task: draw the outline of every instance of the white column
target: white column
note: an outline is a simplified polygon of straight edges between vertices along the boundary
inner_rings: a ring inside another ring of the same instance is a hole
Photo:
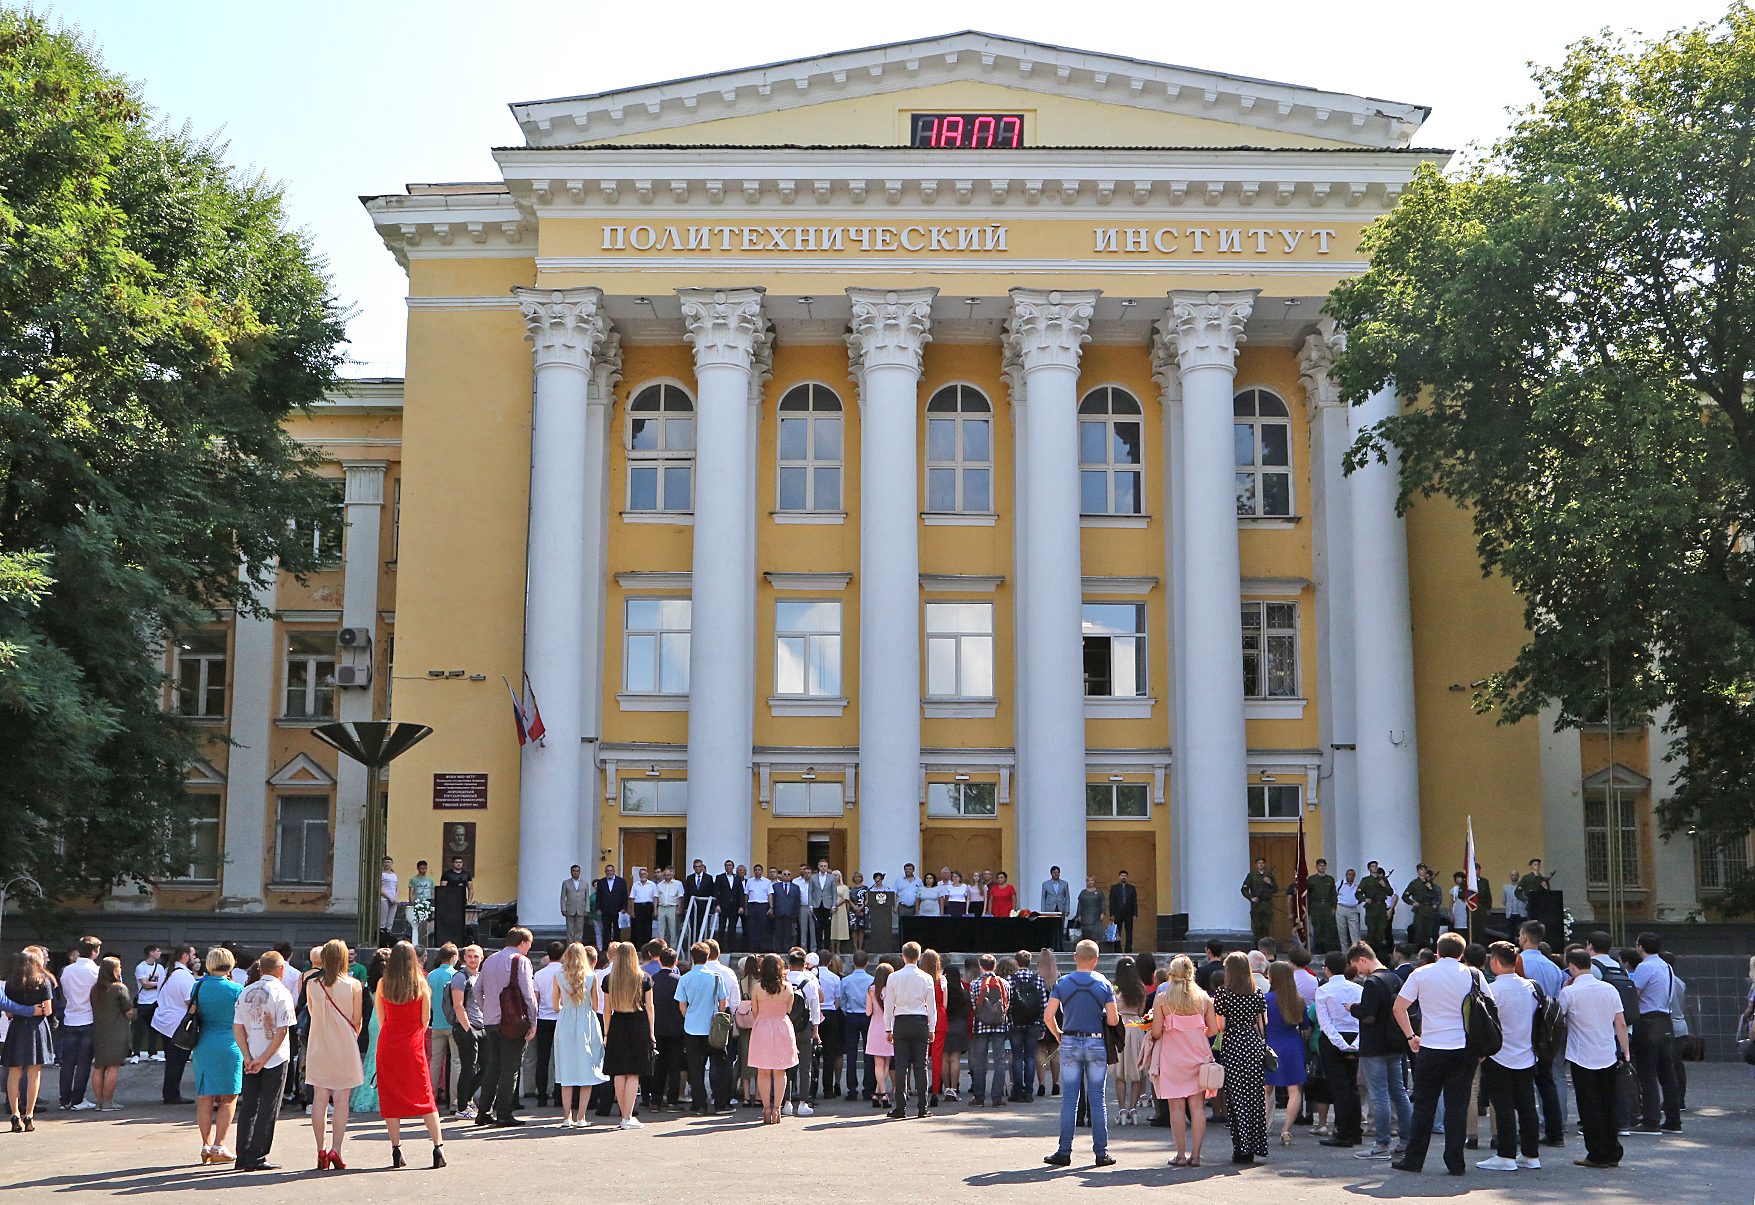
[[[1022,365],[1008,340],[1002,351],[1002,374],[1007,383],[1010,405],[1012,451],[1013,551],[1011,586],[1014,678],[1013,683],[1013,750],[1022,750],[1028,744],[1029,722],[1029,689],[1031,660],[1025,637],[1028,602],[1023,584],[1028,575],[1029,549],[1029,493],[1025,485],[1029,476],[1025,462],[1028,415],[1026,381]],[[1029,836],[1019,818],[1028,814],[1029,781],[1026,776],[1014,776],[1010,786],[1014,823],[1014,844],[1017,867],[1030,865]]]
[[[868,875],[879,870],[895,882],[906,863],[920,864],[919,801],[921,688],[917,414],[922,361],[936,288],[893,290],[847,288],[852,310],[848,346],[861,409],[859,734],[862,775],[859,804],[860,866]]]
[[[586,602],[597,593],[587,576],[597,554],[588,540],[588,502],[593,475],[589,431],[592,375],[608,329],[598,289],[536,290],[515,290],[534,350],[535,380],[533,405],[524,661],[547,730],[542,747],[526,747],[521,761],[518,894],[520,923],[547,927],[561,925],[557,887],[579,855],[580,809],[596,809],[594,794],[583,790],[589,765],[585,744],[586,692],[593,687],[588,646],[597,632]]]
[[[1518,857],[1541,856],[1547,869],[1562,869],[1564,876],[1558,885],[1565,893],[1565,906],[1578,921],[1595,921],[1594,910],[1585,887],[1585,853],[1581,747],[1581,731],[1576,728],[1556,729],[1561,713],[1559,705],[1550,703],[1537,714],[1542,802],[1542,842],[1532,853]]]
[[[1085,875],[1085,738],[1081,620],[1082,586],[1077,414],[1080,355],[1098,291],[1048,291],[1014,288],[1005,338],[1024,375],[1029,411],[1024,433],[1022,490],[1028,495],[1029,554],[1018,584],[1026,601],[1023,622],[1016,630],[1031,663],[1026,710],[1028,728],[1017,754],[1027,794],[1014,808],[1021,857],[1015,879],[1026,896],[1035,893],[1056,863],[1067,881],[1082,885]]]
[[[1159,895],[1169,913],[1187,912],[1187,887],[1200,869],[1189,861],[1188,831],[1190,804],[1182,755],[1187,739],[1188,692],[1184,668],[1187,660],[1185,551],[1187,535],[1185,510],[1177,496],[1184,473],[1182,384],[1173,341],[1161,330],[1154,332],[1152,347],[1154,375],[1162,394],[1167,521],[1165,525],[1169,647],[1167,661],[1172,752],[1168,790],[1171,819],[1173,877],[1170,892]]]
[[[1354,590],[1352,552],[1351,494],[1342,465],[1350,443],[1348,413],[1331,372],[1334,357],[1345,347],[1345,337],[1330,318],[1322,318],[1299,350],[1300,376],[1306,390],[1310,438],[1312,540],[1316,611],[1319,739],[1327,769],[1321,791],[1323,850],[1337,879],[1352,867],[1363,877],[1368,854],[1362,854],[1358,814],[1354,640]]]
[[[231,669],[231,721],[229,735],[235,743],[228,756],[224,805],[220,911],[257,912],[265,910],[263,884],[273,873],[265,864],[269,803],[267,780],[274,771],[269,761],[274,733],[274,718],[280,714],[275,687],[275,672],[278,650],[275,619],[271,615],[255,616],[239,613],[234,624]],[[265,584],[252,589],[257,604],[272,611],[275,603],[276,574],[271,567]],[[332,877],[352,897],[357,861]]]
[[[609,637],[607,610],[607,526],[610,509],[607,493],[614,405],[614,387],[621,377],[621,336],[613,330],[606,333],[593,362],[587,396],[585,476],[583,491],[586,507],[584,605],[583,629],[586,634],[585,673],[581,709],[581,730],[583,737],[577,819],[577,859],[585,868],[595,867],[599,856],[602,811],[596,754],[602,735],[604,686],[604,650]]]
[[[758,356],[768,339],[760,289],[679,289],[686,339],[695,350],[697,401],[689,712],[687,853],[715,866],[727,858],[746,862],[752,855],[751,777],[754,703],[753,510],[750,505],[752,376]]]
[[[1350,475],[1351,494],[1356,735],[1358,778],[1358,822],[1364,858],[1379,860],[1398,885],[1410,878],[1422,852],[1407,546],[1404,520],[1396,511],[1399,488],[1399,458],[1391,448],[1386,464],[1373,460]],[[1351,410],[1351,436],[1399,412],[1395,392],[1386,388]]]
[[[1190,917],[1190,936],[1248,934],[1248,907],[1237,887],[1249,867],[1246,738],[1243,712],[1239,560],[1234,475],[1233,401],[1236,351],[1258,290],[1210,292],[1172,290],[1165,328],[1173,338],[1182,388],[1182,483],[1177,496],[1184,520],[1183,561],[1176,576],[1183,582],[1183,676],[1186,708],[1184,747],[1177,750],[1187,802],[1187,866],[1194,872],[1181,897]]]
[[[379,632],[378,613],[382,512],[387,461],[343,461],[346,477],[344,501],[347,525],[344,559],[342,627],[366,628],[373,635],[374,659]],[[332,884],[328,912],[354,915],[358,906],[358,871],[368,799],[365,768],[351,758],[337,757],[336,820],[333,837]],[[337,718],[342,722],[374,720],[375,685],[364,689],[336,688]]]
[[[1666,763],[1663,758],[1676,734],[1665,732],[1673,709],[1667,704],[1654,710],[1647,732],[1649,767],[1652,784],[1650,792],[1651,815],[1654,822],[1652,895],[1654,919],[1673,922],[1683,921],[1698,905],[1694,842],[1684,832],[1665,837],[1657,825],[1661,808],[1677,794],[1686,761],[1682,759]]]

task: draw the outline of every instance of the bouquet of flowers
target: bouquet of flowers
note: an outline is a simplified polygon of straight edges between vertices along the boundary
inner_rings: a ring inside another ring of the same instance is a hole
[[[425,925],[434,916],[435,910],[432,899],[418,899],[408,903],[406,910],[407,915],[411,922],[417,925]]]

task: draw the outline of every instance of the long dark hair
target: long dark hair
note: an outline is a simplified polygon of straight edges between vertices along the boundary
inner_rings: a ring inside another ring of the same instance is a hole
[[[17,1000],[27,993],[41,989],[48,982],[49,977],[40,957],[32,947],[27,947],[14,956],[6,984],[8,996]]]
[[[772,996],[779,995],[784,987],[784,981],[781,960],[777,954],[770,953],[763,956],[759,969],[759,985],[765,993]]]
[[[1116,962],[1114,985],[1122,1003],[1132,1010],[1137,1011],[1143,1008],[1145,1001],[1145,993],[1133,958],[1124,956]]]
[[[969,1007],[969,997],[967,989],[962,980],[961,968],[951,966],[944,969],[946,989],[946,1016],[966,1014]]]

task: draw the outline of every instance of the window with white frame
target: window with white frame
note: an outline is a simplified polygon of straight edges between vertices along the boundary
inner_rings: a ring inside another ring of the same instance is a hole
[[[334,631],[289,633],[285,669],[285,703],[283,719],[332,719],[334,715],[336,637]]]
[[[627,510],[634,512],[688,512],[692,510],[692,470],[695,446],[695,424],[692,399],[681,387],[663,382],[641,389],[629,404],[627,424],[628,494]]]
[[[953,384],[938,390],[927,403],[926,511],[941,513],[992,513],[992,439],[991,406],[987,398],[971,385]]]
[[[1086,696],[1142,697],[1147,693],[1147,648],[1144,604],[1085,602],[1082,607],[1082,622]]]
[[[1081,469],[1081,512],[1087,514],[1139,514],[1143,512],[1142,404],[1127,391],[1117,387],[1101,387],[1087,394],[1079,406],[1079,442]]]
[[[689,686],[691,600],[686,598],[630,597],[625,600],[624,689],[632,693],[688,694]]]
[[[1248,818],[1253,819],[1281,819],[1296,820],[1299,816],[1301,787],[1296,784],[1249,784],[1247,788],[1248,806]]]
[[[997,815],[997,788],[995,783],[953,782],[928,783],[928,815],[944,817],[991,817]]]
[[[1722,891],[1728,889],[1749,867],[1750,835],[1730,835],[1700,832],[1695,839],[1696,869],[1696,886],[1700,891]]]
[[[929,602],[925,604],[927,664],[927,696],[946,698],[990,698],[994,696],[994,668],[993,605],[988,603]]]
[[[329,825],[330,801],[327,795],[281,795],[277,801],[275,881],[288,884],[326,884],[329,880]]]
[[[817,816],[838,817],[843,815],[844,803],[843,784],[836,782],[777,782],[772,785],[772,811],[775,816]]]
[[[842,402],[827,386],[807,382],[792,389],[782,399],[779,406],[778,510],[785,512],[840,512],[842,508],[842,487],[844,458]]]
[[[842,604],[834,601],[776,601],[776,694],[782,696],[839,697],[841,693],[841,636]]]
[[[688,808],[688,784],[686,779],[641,777],[622,780],[621,811],[623,815],[687,816]]]
[[[1244,687],[1246,698],[1299,698],[1297,608],[1296,603],[1243,602],[1241,607]]]
[[[1611,888],[1611,871],[1618,861],[1620,886],[1630,888],[1641,887],[1641,868],[1638,800],[1631,791],[1616,791],[1612,808],[1607,792],[1587,793],[1584,802],[1586,880],[1588,888]]]
[[[221,718],[225,713],[227,633],[222,629],[202,629],[176,634],[175,641],[177,664],[177,710],[183,716],[203,718]]]
[[[1242,517],[1289,517],[1294,513],[1291,480],[1291,447],[1289,409],[1284,401],[1265,389],[1251,389],[1238,394],[1234,400],[1237,514]]]
[[[295,519],[290,524],[298,543],[308,548],[321,562],[332,563],[342,561],[344,554],[344,535],[346,526],[345,507],[345,483],[339,480],[326,482],[325,487],[330,496],[323,518],[316,521]]]
[[[1149,783],[1107,782],[1103,783],[1088,783],[1086,787],[1086,815],[1091,818],[1149,818],[1150,787]]]
[[[218,791],[186,791],[189,861],[178,879],[205,882],[218,880],[221,860],[220,825],[222,797]]]

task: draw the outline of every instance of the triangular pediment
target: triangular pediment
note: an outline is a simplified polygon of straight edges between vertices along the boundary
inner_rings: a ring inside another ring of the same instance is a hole
[[[269,784],[279,787],[329,787],[335,784],[334,777],[306,753],[299,753],[269,779]]]
[[[223,786],[226,781],[226,775],[204,760],[198,760],[186,767],[185,785],[190,787],[207,786]]]
[[[1406,147],[1429,112],[1426,107],[1120,56],[1066,48],[966,30],[941,37],[882,45],[612,91],[510,105],[531,148],[597,143],[646,143],[753,146],[908,146],[907,112],[1014,112],[1025,114],[1029,146]]]
[[[1648,789],[1652,783],[1649,778],[1619,763],[1615,763],[1582,778],[1582,786],[1587,791],[1606,791],[1612,782],[1617,791],[1630,791],[1635,792]]]

